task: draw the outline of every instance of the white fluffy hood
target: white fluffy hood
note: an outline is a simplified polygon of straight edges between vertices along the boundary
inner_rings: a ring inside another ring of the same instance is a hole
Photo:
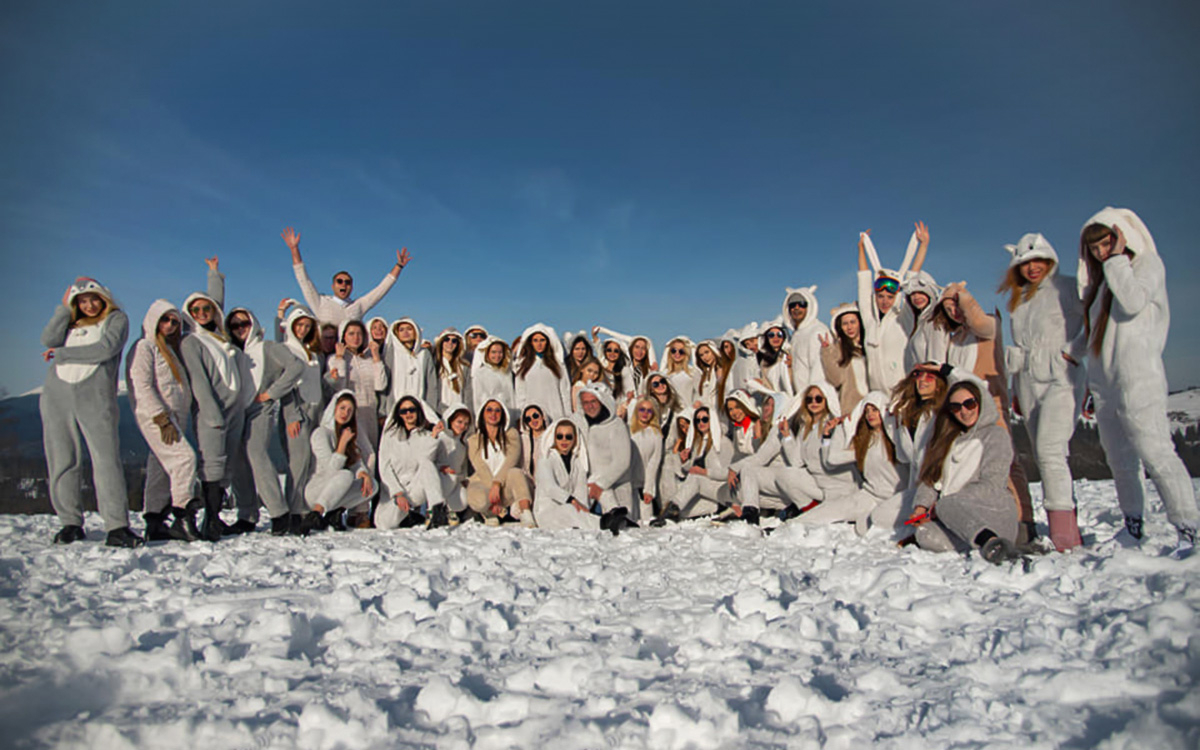
[[[182,327],[183,319],[178,308],[168,300],[162,299],[156,299],[150,306],[143,319],[142,327],[143,337],[150,341],[156,340],[158,321],[169,312],[174,312],[179,319]]]
[[[804,406],[805,395],[809,388],[818,387],[825,398],[827,407],[831,416],[836,417],[840,416],[840,404],[836,389],[830,384],[823,380],[817,380],[808,386],[791,401],[783,415],[789,420],[797,414]],[[776,408],[776,415],[780,415],[780,410]]]
[[[1040,259],[1052,261],[1054,265],[1049,273],[1053,274],[1056,270],[1059,260],[1055,250],[1041,233],[1027,233],[1020,238],[1016,244],[1005,244],[1005,249],[1012,255],[1008,268],[1014,268],[1028,261]]]
[[[1082,230],[1092,224],[1101,224],[1110,228],[1119,227],[1126,240],[1126,248],[1134,254],[1132,263],[1136,263],[1139,256],[1158,254],[1152,235],[1138,215],[1131,210],[1123,208],[1107,207],[1093,216],[1081,227],[1081,236],[1077,277],[1079,296],[1083,297],[1088,287],[1088,268],[1085,258],[1088,251],[1082,242]]]
[[[572,467],[578,462],[582,462],[581,467],[585,475],[589,469],[589,461],[585,441],[585,431],[571,417],[560,417],[551,423],[540,439],[538,449],[539,457],[543,459],[554,459],[560,457],[555,447],[554,433],[560,424],[569,424],[574,427],[576,439],[571,455]]]
[[[325,408],[321,418],[320,425],[330,430],[335,430],[335,411],[338,400],[343,396],[348,396],[354,401],[357,411],[357,401],[352,390],[343,389],[333,395]]]
[[[196,332],[201,330],[208,331],[197,324],[189,311],[190,306],[196,301],[202,299],[208,301],[214,307],[213,320],[216,326],[215,333],[221,338],[226,338],[224,323],[225,316],[220,305],[211,297],[205,293],[199,292],[194,292],[185,299],[181,312],[185,326],[185,332]]]
[[[554,328],[539,321],[525,329],[521,335],[518,343],[517,350],[514,354],[514,371],[521,367],[520,353],[527,338],[535,333],[541,333],[548,338],[549,346],[549,351],[545,352],[544,356],[550,356],[556,358],[559,363],[565,362],[563,344]],[[567,334],[570,335],[582,335],[582,331],[578,334]]]
[[[861,319],[861,315],[857,302],[844,303],[834,307],[832,311],[829,326],[836,336],[837,333],[837,320],[843,314],[849,312],[859,313]],[[936,300],[931,299],[931,303]]]
[[[894,439],[894,420],[889,413],[888,406],[890,399],[889,395],[881,391],[871,391],[858,402],[845,425],[846,444],[849,445],[860,423],[864,417],[865,409],[868,404],[873,406],[881,413],[883,430],[890,438]]]
[[[96,294],[104,299],[107,306],[105,312],[121,308],[109,289],[93,279],[84,278],[72,283],[67,298],[67,307],[70,308],[75,299],[81,294],[88,293]]]
[[[819,306],[815,293],[818,287],[814,285],[809,287],[793,288],[786,288],[785,298],[782,304],[780,320],[788,333],[793,333],[798,330],[802,330],[818,323],[819,319]],[[799,326],[793,326],[788,310],[789,303],[803,299],[807,304],[807,312],[806,316]]]

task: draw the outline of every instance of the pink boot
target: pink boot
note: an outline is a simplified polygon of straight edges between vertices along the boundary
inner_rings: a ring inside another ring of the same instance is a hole
[[[1050,538],[1057,551],[1064,552],[1082,545],[1082,541],[1077,524],[1077,514],[1075,510],[1067,511],[1051,511],[1047,510]]]

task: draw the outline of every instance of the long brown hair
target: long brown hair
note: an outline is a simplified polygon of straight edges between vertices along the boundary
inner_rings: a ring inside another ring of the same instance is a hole
[[[347,393],[338,398],[336,404],[348,400],[354,405],[355,410],[348,421],[344,424],[337,424],[335,415],[334,433],[335,446],[340,439],[343,431],[347,429],[354,429],[357,433],[357,402],[355,398],[352,394]],[[350,466],[359,460],[359,453],[356,434],[355,439],[350,441],[346,448],[346,458],[345,465]]]
[[[1041,283],[1050,277],[1050,273],[1057,264],[1052,258],[1032,258],[1031,260],[1044,260],[1050,264],[1050,269],[1037,283],[1029,283],[1020,272],[1020,268],[1026,261],[1009,268],[997,290],[997,294],[1009,294],[1009,299],[1006,307],[1011,314],[1020,304],[1030,301],[1039,289]]]
[[[1089,283],[1083,301],[1085,333],[1089,343],[1089,349],[1094,356],[1099,355],[1110,316],[1113,302],[1112,289],[1106,288],[1101,300],[1101,309],[1096,322],[1090,319],[1091,309],[1099,292],[1100,285],[1104,278],[1101,262],[1095,259],[1088,246],[1114,234],[1112,229],[1102,224],[1095,223],[1085,227],[1081,237],[1081,252],[1087,267]]]
[[[715,376],[717,380],[717,396],[716,403],[725,403],[725,386],[730,368],[730,364],[718,346],[715,350],[711,345],[702,342],[696,346],[693,352],[693,358],[696,365],[702,372],[698,390],[703,390],[704,386],[711,376]],[[713,353],[714,359],[711,365],[704,365],[698,352],[702,346]]]
[[[183,385],[186,381],[183,372],[182,357],[180,347],[182,336],[182,319],[178,311],[171,309],[162,314],[155,324],[155,343],[157,348],[167,362],[170,369],[177,382]],[[177,321],[175,334],[169,338],[164,336],[159,330],[159,324],[169,315],[174,315]]]
[[[865,350],[861,343],[864,335],[861,314],[855,310],[848,310],[838,315],[835,324],[835,333],[837,337],[841,353],[838,363],[841,367],[847,366],[855,356],[865,357]],[[852,339],[843,332],[841,325],[841,319],[847,315],[853,315],[859,320],[859,342],[855,343]]]
[[[533,347],[532,341],[534,336],[541,335],[546,339],[546,346],[541,358],[544,363],[557,379],[561,379],[563,375],[562,368],[554,354],[554,348],[550,336],[542,331],[538,330],[525,337],[522,343],[519,355],[520,363],[517,373],[517,377],[524,378],[532,367],[538,356]]]
[[[713,444],[712,432],[715,428],[712,412],[707,406],[701,406],[694,411],[690,426],[693,436],[690,458],[694,461],[697,455],[706,454]],[[708,428],[707,432],[702,437],[698,427],[699,422],[698,420],[699,416],[702,411],[709,417]]]
[[[881,410],[873,404],[868,403],[864,407],[863,413],[858,423],[851,441],[855,456],[855,463],[861,475],[864,468],[867,454],[874,440],[876,432],[883,442],[889,462],[895,465],[895,450],[893,442],[888,436],[882,422],[883,414]],[[875,408],[880,415],[881,421],[880,427],[876,429],[870,426],[866,414],[866,408]]]
[[[320,328],[316,319],[310,315],[303,314],[297,316],[292,322],[289,327],[292,334],[300,344],[302,349],[312,358],[321,354],[320,343]],[[306,318],[311,321],[311,325],[308,335],[303,339],[296,335],[295,328],[296,324]]]
[[[477,433],[481,441],[482,456],[486,459],[490,440],[488,432],[490,428],[485,418],[485,411],[488,404],[494,403],[501,408],[501,421],[496,427],[497,434],[494,441],[500,448],[502,452],[507,451],[508,410],[501,402],[495,399],[489,399],[480,408],[477,418]]]
[[[802,394],[803,403],[789,425],[791,431],[795,434],[800,435],[802,439],[808,437],[814,427],[822,427],[826,417],[831,416],[829,399],[821,388],[815,385],[810,385]],[[822,412],[814,418],[807,408],[807,399],[813,391],[824,399],[825,405]],[[802,433],[800,427],[803,426]]]
[[[630,342],[628,347],[629,353],[629,362],[631,366],[639,372],[643,378],[651,372],[651,346],[649,340],[642,336],[635,336]],[[645,355],[640,363],[634,361],[632,352],[634,344],[639,340],[642,341],[645,351]]]
[[[947,384],[944,378],[934,371],[937,386],[932,397],[928,399],[922,399],[917,392],[916,375],[919,370],[914,370],[894,387],[892,393],[892,412],[896,414],[902,427],[911,431],[915,430],[923,415],[935,413],[946,397]]]
[[[954,442],[966,429],[950,412],[950,396],[960,390],[968,390],[981,406],[980,420],[982,417],[982,399],[984,395],[974,383],[967,381],[958,383],[951,387],[937,413],[933,435],[926,449],[919,473],[919,481],[932,486],[941,480],[945,461]]]
[[[465,369],[462,363],[462,358],[465,342],[462,336],[452,332],[439,337],[434,344],[436,365],[439,376],[454,375],[459,376],[451,380],[451,384],[455,393],[461,393],[463,385],[463,374]],[[442,351],[445,340],[454,337],[457,342],[455,349],[447,364]]]

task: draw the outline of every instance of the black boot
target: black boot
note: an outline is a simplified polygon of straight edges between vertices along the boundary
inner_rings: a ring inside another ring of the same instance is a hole
[[[184,508],[172,508],[173,521],[168,531],[171,538],[186,542],[191,542],[199,540],[203,537],[197,526],[196,515],[203,506],[203,502],[198,498],[192,498]]]
[[[106,540],[106,546],[112,547],[131,548],[142,547],[145,543],[145,539],[133,532],[127,527],[122,527],[108,532]]]
[[[760,522],[760,509],[756,507],[743,507],[741,519],[748,524],[758,526]]]
[[[448,508],[444,502],[434,507],[428,514],[427,529],[433,529],[445,527],[449,526],[449,517]]]
[[[55,536],[53,540],[54,544],[69,544],[78,541],[82,541],[86,539],[86,534],[82,526],[72,525],[65,525]]]
[[[305,527],[304,520],[306,516],[294,513],[289,515],[290,523],[288,534],[292,536],[302,537],[307,536],[309,532]]]
[[[290,533],[292,524],[292,516],[288,512],[277,517],[272,517],[270,534],[277,537],[286,535]]]
[[[626,508],[622,507],[617,507],[603,514],[600,520],[600,528],[609,531],[615,536],[622,530],[630,526],[627,516],[628,512]]]
[[[145,538],[149,541],[163,541],[172,539],[165,521],[165,513],[144,513],[143,517],[145,524]]]
[[[220,517],[224,496],[224,492],[219,482],[202,482],[202,489],[205,513],[202,525],[202,537],[211,542],[219,541],[223,534],[224,524]]]
[[[989,530],[984,530],[977,535],[975,541],[979,546],[980,556],[985,560],[995,565],[999,565],[1007,561],[1020,557],[1016,549],[1009,541],[998,536]]]
[[[252,521],[244,519],[239,519],[235,524],[225,527],[224,533],[229,536],[256,532],[257,524]]]
[[[326,512],[323,517],[325,527],[337,531],[346,531],[347,527],[344,521],[344,509],[337,509],[335,510]]]
[[[306,536],[312,532],[324,530],[326,527],[325,517],[320,513],[316,511],[311,511],[302,517],[300,528],[301,530],[301,535]]]
[[[673,503],[668,503],[663,509],[661,513],[649,524],[653,527],[664,527],[668,521],[676,523],[681,519],[681,512],[678,506]]]

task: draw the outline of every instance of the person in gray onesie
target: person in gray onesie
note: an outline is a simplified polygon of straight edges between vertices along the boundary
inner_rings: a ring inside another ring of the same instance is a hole
[[[120,456],[118,430],[117,375],[128,332],[128,318],[115,302],[110,291],[93,279],[80,276],[67,290],[42,333],[43,359],[51,363],[39,402],[48,470],[48,485],[51,502],[63,526],[53,539],[57,544],[84,540],[82,484],[83,444],[85,440],[91,461],[98,506],[107,532],[106,545],[131,548],[143,545],[145,539],[128,529],[128,501]]]
[[[208,259],[208,294],[196,292],[186,298],[182,310],[188,332],[180,346],[193,394],[193,419],[199,452],[199,470],[205,513],[201,534],[209,541],[218,541],[227,530],[219,515],[224,499],[224,489],[230,485],[234,457],[241,443],[244,421],[241,393],[242,374],[238,359],[242,353],[229,341],[223,327],[224,276],[218,271],[218,258]]]
[[[241,403],[245,413],[243,440],[237,451],[233,477],[233,486],[238,508],[238,520],[232,529],[239,532],[253,532],[257,526],[259,498],[271,516],[273,535],[300,531],[300,514],[306,508],[290,507],[285,500],[269,450],[270,440],[278,434],[277,424],[281,409],[285,424],[301,420],[301,413],[293,394],[306,365],[284,345],[264,340],[263,330],[251,310],[240,307],[233,309],[225,320],[231,343],[242,351],[238,361],[242,367]]]

